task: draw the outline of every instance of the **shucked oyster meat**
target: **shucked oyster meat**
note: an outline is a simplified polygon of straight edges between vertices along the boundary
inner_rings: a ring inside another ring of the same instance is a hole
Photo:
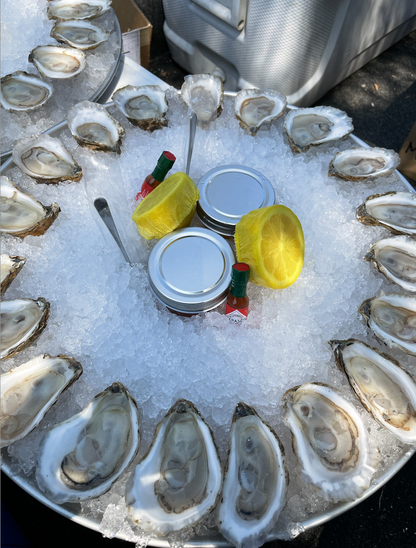
[[[372,226],[383,226],[395,234],[407,234],[412,236],[416,236],[416,194],[408,192],[388,192],[388,193],[369,196],[363,204],[357,208],[356,216],[358,220],[364,224]]]
[[[115,91],[112,97],[115,105],[122,114],[127,117],[130,122],[144,130],[151,132],[162,127],[166,127],[168,123],[165,117],[168,109],[168,105],[165,92],[158,85],[136,86],[129,85]]]
[[[45,45],[47,46],[38,46],[30,52],[28,60],[36,66],[41,75],[47,78],[58,79],[66,79],[74,77],[81,73],[86,68],[86,60],[85,53],[78,49],[59,46]]]
[[[126,506],[131,517],[142,529],[162,535],[194,525],[204,518],[215,506],[220,493],[222,478],[221,466],[210,428],[201,417],[193,404],[185,400],[178,400],[157,427],[151,448],[134,470],[126,486]]]
[[[82,366],[72,358],[64,355],[53,357],[47,354],[43,354],[9,371],[1,376],[1,437],[0,446],[5,447],[23,438],[38,425],[51,406],[55,403],[62,392],[76,381],[82,373]]]
[[[366,429],[361,418],[353,406],[333,389],[320,383],[307,383],[287,391],[283,398],[285,410],[283,420],[292,432],[293,448],[300,464],[302,477],[306,482],[314,484],[322,497],[333,502],[354,500],[362,495],[369,486],[380,458],[378,449],[370,445]]]
[[[364,258],[373,264],[376,269],[387,277],[391,281],[397,284],[407,291],[412,292],[416,292],[416,241],[412,238],[405,236],[397,236],[380,240],[374,244],[367,253]]]
[[[358,147],[337,153],[330,163],[328,175],[337,177],[346,180],[357,181],[362,181],[389,174],[395,170],[400,164],[400,156],[393,150],[389,150],[381,148]]]
[[[96,48],[102,43],[108,40],[110,33],[101,26],[96,23],[92,23],[88,21],[76,20],[68,20],[66,21],[58,21],[52,29],[50,35],[56,40],[61,43],[65,43],[69,46],[83,50],[91,50]]]
[[[52,428],[43,439],[39,449],[36,477],[39,488],[53,502],[59,504],[82,501],[97,497],[109,490],[113,484],[129,465],[137,453],[140,441],[139,424],[140,419],[135,400],[121,383],[116,382],[99,394],[78,414]]]
[[[1,106],[5,109],[12,112],[18,112],[38,109],[42,106],[49,100],[53,93],[53,86],[44,80],[40,76],[21,71],[17,71],[2,78],[1,79]]]
[[[287,103],[286,97],[277,91],[266,89],[262,90],[258,89],[245,89],[238,92],[235,99],[235,114],[242,128],[248,130],[253,136],[257,133],[263,123],[272,121],[280,117],[284,113]]]
[[[1,231],[18,237],[23,238],[29,235],[36,236],[42,235],[50,226],[53,223],[60,211],[59,207],[55,202],[50,206],[44,206],[32,196],[25,193],[16,187],[12,181],[5,176],[1,176],[1,199],[0,212],[1,210],[0,223]]]
[[[38,338],[46,326],[50,311],[50,305],[43,297],[36,300],[28,299],[20,299],[9,301],[2,301],[1,306],[1,360],[10,358],[30,345]]]
[[[268,534],[276,522],[285,503],[285,496],[288,480],[288,476],[284,461],[283,447],[275,433],[257,414],[250,406],[240,402],[237,406],[233,417],[229,455],[218,511],[219,530],[226,539],[237,547],[257,548],[265,542]]]
[[[92,19],[100,16],[110,9],[111,5],[111,0],[53,0],[48,2],[47,14],[49,19],[65,20],[72,19],[84,20],[85,19]]]
[[[357,396],[365,408],[373,415],[376,420],[404,443],[416,444],[416,384],[414,380],[400,365],[397,361],[360,341],[353,339],[342,341],[329,341],[335,353],[337,365],[346,375]]]
[[[208,128],[211,122],[221,115],[223,108],[223,96],[224,94],[223,83],[220,77],[212,74],[197,74],[195,75],[189,75],[185,77],[185,81],[181,89],[181,94],[183,102],[196,114],[198,125],[203,129]]]
[[[1,254],[0,262],[1,274],[1,295],[3,295],[6,290],[25,264],[26,258],[18,256],[10,256],[6,254]]]
[[[416,356],[416,297],[395,293],[385,294],[381,290],[377,296],[363,302],[359,310],[363,316],[368,326],[379,340],[383,341],[391,348],[398,348],[407,353]]]
[[[13,150],[13,160],[18,167],[26,174],[41,183],[57,183],[68,180],[79,181],[82,176],[82,169],[74,160],[71,155],[66,149],[60,139],[51,137],[46,134],[38,136],[34,136],[18,141]]]

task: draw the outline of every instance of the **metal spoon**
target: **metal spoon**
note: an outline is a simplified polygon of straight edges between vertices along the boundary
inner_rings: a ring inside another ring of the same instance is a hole
[[[94,206],[111,234],[116,242],[125,260],[131,265],[131,262],[124,247],[122,243],[111,212],[108,203],[106,199],[102,197],[94,199]]]
[[[189,136],[188,149],[186,167],[185,173],[189,176],[191,162],[193,151],[195,136],[197,124],[197,116],[193,111],[190,116],[189,127]]]

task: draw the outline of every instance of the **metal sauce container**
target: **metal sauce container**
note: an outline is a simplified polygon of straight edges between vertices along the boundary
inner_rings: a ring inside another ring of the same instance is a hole
[[[275,203],[274,189],[268,179],[259,172],[251,168],[239,165],[218,166],[209,171],[200,179],[198,186],[200,197],[196,212],[202,223],[209,228],[224,236],[234,236],[235,226],[243,216],[253,210],[272,205]]]
[[[204,228],[183,228],[175,231],[163,237],[156,245],[151,252],[148,263],[148,276],[150,286],[156,297],[171,310],[181,314],[195,314],[213,309],[223,302],[227,297],[231,282],[232,266],[235,262],[234,253],[226,240],[217,234]]]

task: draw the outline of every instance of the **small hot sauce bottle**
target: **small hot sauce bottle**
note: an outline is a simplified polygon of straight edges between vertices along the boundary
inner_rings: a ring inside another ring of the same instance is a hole
[[[232,275],[231,290],[227,298],[226,305],[226,315],[233,324],[240,324],[247,319],[249,302],[249,298],[246,293],[248,280],[250,275],[250,266],[244,263],[235,263],[232,268]]]
[[[153,191],[165,178],[167,173],[172,167],[175,161],[176,161],[176,157],[171,153],[165,150],[159,158],[156,166],[152,173],[147,176],[142,185],[140,192],[136,196],[136,201],[140,201]]]

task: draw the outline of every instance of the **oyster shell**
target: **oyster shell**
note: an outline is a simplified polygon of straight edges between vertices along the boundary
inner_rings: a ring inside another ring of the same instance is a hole
[[[32,344],[40,335],[46,326],[50,311],[50,304],[43,297],[36,300],[28,299],[18,299],[10,301],[2,301],[1,306],[1,360],[10,358]]]
[[[13,150],[13,160],[18,167],[26,174],[40,183],[57,183],[68,180],[79,181],[82,176],[82,169],[73,159],[71,155],[66,149],[60,139],[51,137],[45,133],[41,135],[29,137],[18,141]]]
[[[337,365],[346,375],[357,396],[363,405],[381,425],[386,428],[404,443],[416,444],[416,384],[413,378],[400,365],[397,361],[360,341],[353,339],[342,341],[329,341],[335,353]]]
[[[129,85],[117,90],[112,97],[115,105],[122,114],[127,117],[130,122],[144,130],[153,131],[167,126],[168,122],[165,116],[168,109],[168,105],[165,92],[158,85],[136,86]]]
[[[377,339],[383,341],[391,348],[398,348],[407,353],[416,356],[416,297],[396,293],[385,294],[381,290],[377,296],[363,302],[359,309],[359,311],[363,316],[368,326],[374,333]]]
[[[284,125],[288,138],[291,147],[294,152],[303,152],[307,150],[312,146],[318,145],[345,137],[353,131],[352,119],[348,117],[346,113],[336,108],[323,106],[311,108],[304,108],[294,109],[289,112],[285,118]]]
[[[407,291],[412,292],[416,292],[416,243],[414,239],[406,236],[398,236],[380,240],[373,245],[364,257],[367,261],[371,262],[376,269],[387,277],[391,281],[397,284]]]
[[[1,176],[1,207],[0,225],[1,231],[15,236],[23,238],[29,235],[34,236],[42,235],[47,230],[57,217],[60,211],[59,206],[54,202],[51,206],[44,206],[29,194],[25,193],[16,187],[12,181],[5,176]]]
[[[61,43],[65,43],[70,46],[84,51],[94,49],[109,39],[110,33],[97,23],[92,23],[88,21],[76,20],[69,20],[65,21],[57,21],[51,31],[50,36]]]
[[[14,256],[10,256],[6,254],[2,254],[0,259],[1,273],[1,294],[2,296],[14,279],[23,267],[26,261],[26,257]]]
[[[85,53],[79,49],[60,46],[45,45],[47,46],[38,46],[30,52],[28,61],[34,64],[43,77],[55,79],[66,79],[74,77],[81,73],[86,68],[86,60]]]
[[[125,130],[114,118],[109,115],[106,108],[101,105],[87,101],[83,101],[70,108],[67,119],[69,128],[76,141],[82,146],[96,150],[120,153],[121,140],[125,135]]]
[[[185,77],[185,81],[181,89],[181,95],[184,102],[197,116],[197,123],[202,129],[206,129],[213,120],[220,116],[223,109],[223,98],[224,92],[222,79],[212,74],[197,74],[195,75],[189,75]]]
[[[242,128],[247,130],[254,136],[258,131],[263,123],[272,121],[283,115],[287,104],[287,100],[285,96],[278,92],[273,90],[267,89],[262,90],[258,89],[243,89],[236,94],[235,101],[235,114]]]
[[[79,413],[50,429],[43,439],[39,449],[36,477],[39,488],[53,502],[59,504],[82,501],[97,497],[109,490],[113,484],[129,465],[137,453],[140,441],[139,424],[140,419],[136,403],[126,388],[117,381],[99,394]]]
[[[53,93],[53,86],[43,80],[40,76],[21,71],[17,71],[2,78],[1,79],[1,106],[5,109],[11,112],[18,112],[38,109],[42,106],[49,100]]]
[[[349,180],[358,182],[392,173],[400,165],[400,157],[395,151],[381,148],[358,147],[339,152],[331,161],[329,167],[328,175],[337,177],[344,180]]]
[[[416,236],[416,194],[407,192],[389,192],[384,194],[376,194],[368,197],[364,203],[357,208],[356,216],[358,220],[364,224],[372,226],[383,226],[395,234],[406,234]]]
[[[361,496],[368,487],[380,459],[378,449],[370,447],[366,429],[360,416],[354,407],[333,389],[320,383],[307,383],[288,390],[283,397],[285,412],[283,419],[292,433],[293,448],[302,466],[302,477],[306,482],[314,484],[323,498],[333,502],[353,500]]]
[[[55,403],[62,392],[76,381],[82,373],[82,365],[72,358],[64,355],[52,357],[48,354],[43,354],[1,375],[1,432],[0,447],[8,446],[23,438],[37,426],[51,406]]]
[[[215,506],[221,490],[222,476],[221,467],[216,447],[213,440],[211,431],[193,404],[185,400],[178,400],[157,427],[152,444],[148,452],[134,470],[126,486],[126,506],[131,517],[142,529],[163,535],[194,525],[205,517]]]
[[[232,420],[230,449],[218,513],[219,530],[226,539],[237,547],[257,548],[265,542],[268,534],[277,520],[285,502],[285,496],[288,480],[288,475],[284,461],[284,450],[276,434],[257,414],[250,406],[240,402],[237,406]]]
[[[92,19],[100,16],[110,9],[112,1],[110,0],[53,0],[48,2],[47,14],[49,19],[65,20],[74,19],[81,20],[88,19]]]

